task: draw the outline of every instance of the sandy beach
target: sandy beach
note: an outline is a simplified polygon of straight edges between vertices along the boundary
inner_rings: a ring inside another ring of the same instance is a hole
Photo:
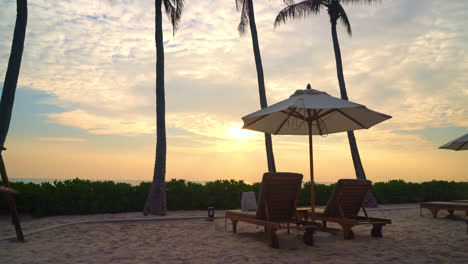
[[[429,211],[423,209],[423,217],[419,215],[419,204],[406,204],[404,205],[384,205],[368,211],[372,216],[392,219],[393,224],[384,227],[382,239],[370,237],[370,226],[359,226],[354,228],[355,240],[343,240],[342,232],[337,225],[330,223],[331,232],[315,232],[315,246],[311,247],[304,244],[299,231],[292,231],[289,235],[284,231],[278,231],[280,250],[268,247],[263,229],[250,224],[242,223],[238,224],[238,233],[234,234],[228,221],[226,230],[224,218],[209,222],[202,219],[173,220],[169,221],[134,221],[70,224],[85,221],[116,219],[137,219],[142,218],[141,212],[117,214],[62,216],[40,218],[24,218],[22,224],[26,237],[26,243],[19,243],[12,239],[0,240],[0,263],[189,263],[375,263],[465,263],[468,258],[468,238],[465,221],[445,219],[446,212],[439,213],[439,219],[433,219]],[[166,217],[171,219],[188,217],[205,216],[206,211],[178,211],[169,213]],[[8,217],[1,216],[0,237],[15,234]],[[30,234],[29,232],[59,225],[63,226]],[[224,211],[216,211],[216,216],[224,216]],[[456,212],[461,220],[465,216],[462,212]],[[151,219],[161,219],[152,215]]]

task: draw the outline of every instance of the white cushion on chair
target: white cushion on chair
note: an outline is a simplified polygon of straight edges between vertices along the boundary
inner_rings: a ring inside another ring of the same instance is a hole
[[[244,211],[256,211],[257,207],[257,203],[256,201],[255,194],[252,190],[251,192],[244,192],[242,193],[241,210]]]

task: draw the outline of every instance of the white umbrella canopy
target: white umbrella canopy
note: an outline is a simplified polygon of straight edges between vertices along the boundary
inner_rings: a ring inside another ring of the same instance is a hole
[[[309,84],[306,90],[297,90],[290,98],[248,115],[242,118],[244,122],[243,128],[272,134],[293,135],[309,135],[310,172],[311,176],[311,203],[312,211],[314,214],[314,183],[313,166],[312,135],[323,135],[347,131],[369,128],[392,117],[387,115],[371,110],[362,105],[330,96],[326,93],[312,89]]]
[[[464,150],[468,150],[468,133],[444,145],[439,147],[439,149],[449,149],[457,151]]]
[[[291,135],[309,135],[309,130],[308,121],[312,121],[312,135],[321,135],[368,128],[392,117],[390,116],[367,109],[365,106],[331,96],[326,93],[312,89],[306,90],[297,90],[290,98],[243,117],[244,124],[243,128],[274,134]]]

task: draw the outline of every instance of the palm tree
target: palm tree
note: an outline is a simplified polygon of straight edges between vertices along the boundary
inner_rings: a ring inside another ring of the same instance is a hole
[[[267,107],[267,102],[264,82],[264,78],[263,69],[260,52],[256,27],[253,4],[252,0],[236,0],[236,7],[238,11],[241,11],[241,18],[240,22],[238,26],[238,31],[241,36],[245,35],[248,29],[247,26],[249,23],[252,40],[253,49],[257,73],[258,84],[260,100],[260,105],[262,109]],[[266,133],[265,134],[265,142],[267,158],[268,170],[270,172],[276,172],[272,143],[271,135]]]
[[[329,15],[331,24],[331,30],[333,42],[337,73],[341,97],[343,100],[348,100],[346,88],[344,79],[340,48],[336,29],[337,21],[340,20],[345,27],[349,35],[352,35],[351,25],[342,4],[356,4],[376,2],[379,0],[307,0],[296,4],[291,0],[284,0],[284,2],[289,5],[278,13],[274,23],[275,27],[286,22],[287,19],[294,19],[306,17],[307,15],[314,14],[319,14],[322,8],[326,9]],[[355,137],[353,131],[348,131],[347,133],[356,175],[357,179],[366,179],[365,173],[361,161]],[[367,202],[368,206],[376,206],[376,200],[371,193],[368,197]]]
[[[20,69],[24,45],[26,31],[28,10],[27,9],[27,0],[17,0],[17,15],[14,32],[10,56],[4,83],[4,85],[0,102],[0,171],[2,182],[5,187],[9,188],[9,182],[5,166],[2,155],[2,151],[5,150],[4,145],[9,129],[16,90]],[[10,212],[12,216],[12,223],[14,224],[18,240],[23,242],[24,239],[20,224],[19,218],[17,213],[15,200],[12,194],[7,194],[7,196]]]
[[[171,22],[173,29],[173,35],[177,31],[181,17],[184,5],[184,0],[155,0],[155,34],[156,56],[156,109],[157,129],[156,134],[157,138],[156,143],[156,153],[153,180],[152,186],[143,211],[144,215],[152,214],[155,215],[166,215],[166,209],[165,174],[166,172],[166,141],[165,118],[165,100],[164,77],[164,50],[163,41],[162,18],[162,3],[164,3],[165,11]]]

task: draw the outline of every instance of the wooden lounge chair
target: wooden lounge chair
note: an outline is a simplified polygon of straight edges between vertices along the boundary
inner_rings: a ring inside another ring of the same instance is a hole
[[[17,194],[19,193],[15,190],[8,187],[6,187],[0,186],[0,192],[6,193],[9,194]]]
[[[340,179],[337,183],[329,199],[326,207],[324,211],[316,210],[314,214],[311,212],[310,208],[302,208],[298,210],[298,216],[301,218],[322,221],[322,225],[325,230],[327,222],[333,222],[337,223],[342,227],[344,235],[344,239],[354,239],[354,234],[351,228],[357,225],[372,224],[373,228],[371,232],[371,236],[376,237],[382,237],[382,227],[387,224],[391,224],[391,220],[389,219],[372,218],[368,216],[364,206],[365,200],[372,184],[372,182],[367,180],[345,179]],[[358,216],[361,207],[365,216]]]
[[[289,228],[297,228],[305,230],[304,237],[304,242],[309,245],[313,245],[313,231],[321,225],[303,220],[297,220],[296,215],[296,203],[298,194],[302,181],[302,175],[294,173],[265,173],[262,180],[257,205],[257,211],[227,210],[225,218],[232,220],[233,232],[237,233],[237,222],[244,222],[263,226],[269,237],[269,243],[271,247],[278,248],[279,244],[277,236],[275,232],[280,229],[287,228],[289,233]]]
[[[450,202],[464,203],[468,203],[468,200],[453,200]]]
[[[454,211],[465,211],[465,216],[468,216],[468,203],[462,202],[458,202],[451,201],[453,202],[446,202],[438,201],[436,202],[424,202],[420,203],[420,215],[422,215],[421,212],[421,208],[425,208],[431,211],[433,218],[437,218],[438,212],[441,210],[446,210],[450,213],[448,217],[454,217]]]

